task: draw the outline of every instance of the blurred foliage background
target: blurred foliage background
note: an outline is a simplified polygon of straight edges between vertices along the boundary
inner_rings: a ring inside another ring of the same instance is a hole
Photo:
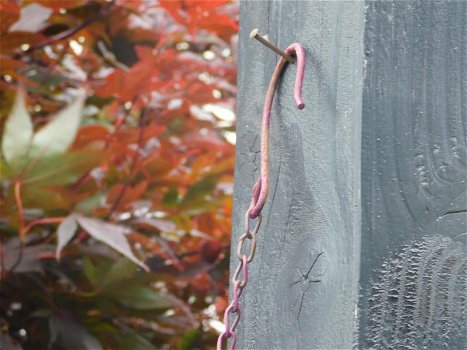
[[[231,221],[234,150],[235,48],[238,26],[238,3],[226,0],[1,0],[0,5],[0,113],[1,157],[0,342],[2,349],[213,349],[220,326],[220,316],[226,304],[228,280],[228,255]]]

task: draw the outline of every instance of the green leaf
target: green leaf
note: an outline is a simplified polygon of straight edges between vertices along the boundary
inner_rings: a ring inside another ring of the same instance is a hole
[[[138,265],[137,265],[126,257],[122,257],[115,262],[111,260],[102,258],[103,257],[94,257],[92,261],[89,257],[83,257],[83,271],[85,276],[92,285],[98,288],[99,292],[104,294],[113,289],[118,288],[119,284],[126,283],[133,277]]]
[[[158,335],[152,331],[146,331],[138,328],[136,333],[132,328],[125,326],[117,327],[108,323],[100,322],[92,328],[99,336],[100,339],[112,340],[110,342],[106,341],[106,349],[125,350],[153,350],[160,349],[160,347],[156,347],[144,336],[153,337]],[[159,343],[159,338],[155,340]]]
[[[106,274],[105,278],[101,280],[101,288],[105,289],[108,288],[113,288],[114,285],[124,280],[129,280],[133,275],[136,269],[137,265],[133,262],[127,258],[123,257],[113,264]]]
[[[149,310],[165,308],[176,306],[176,303],[174,299],[168,296],[159,293],[152,289],[152,288],[140,285],[128,284],[119,288],[115,288],[108,292],[108,295],[112,297],[121,304],[127,307],[140,310]]]
[[[99,208],[102,204],[103,194],[102,192],[98,192],[88,197],[77,203],[76,203],[75,207],[75,211],[79,212],[83,214],[92,215],[94,209]]]
[[[187,350],[194,349],[195,347],[196,342],[199,341],[200,338],[202,334],[202,331],[198,328],[194,328],[186,333],[183,337],[180,343],[180,350]]]
[[[103,153],[99,152],[80,151],[78,152],[68,152],[65,154],[57,155],[32,161],[32,165],[28,167],[28,170],[26,174],[22,176],[23,183],[27,184],[42,185],[65,185],[75,182],[82,174],[96,166],[103,157]],[[11,172],[13,176],[16,172]]]
[[[84,90],[80,90],[78,96],[75,101],[52,117],[52,121],[34,134],[33,126],[31,117],[26,108],[24,90],[20,88],[17,93],[14,105],[6,122],[2,140],[2,152],[5,159],[11,168],[21,169],[27,162],[32,160],[36,162],[41,158],[47,158],[63,153],[67,150],[74,140],[80,124],[82,112],[86,95]]]
[[[26,108],[25,99],[25,93],[23,89],[19,87],[13,107],[5,123],[2,142],[2,153],[7,163],[11,166],[15,163],[18,167],[22,167],[26,162],[33,134],[33,125],[31,119],[31,117]]]
[[[163,199],[162,201],[164,205],[169,206],[173,206],[177,204],[178,202],[178,189],[175,187],[171,187],[164,195]]]
[[[61,252],[63,248],[67,245],[75,234],[78,227],[75,216],[76,215],[72,214],[59,224],[57,231],[57,242],[56,257],[58,261],[60,258]]]
[[[91,260],[91,259],[85,256],[83,259],[83,272],[85,276],[88,280],[93,286],[97,286],[104,277],[105,272],[95,266]]]
[[[55,73],[49,69],[38,64],[30,62],[25,66],[19,69],[18,68],[18,73],[24,76],[27,76],[29,81],[30,80],[38,84],[35,86],[29,86],[28,90],[34,93],[39,93],[48,87],[52,86],[56,86],[70,79],[62,75]]]
[[[203,204],[206,202],[205,197],[208,194],[212,193],[216,186],[217,182],[217,176],[206,176],[201,180],[194,184],[187,192],[181,203],[183,207],[195,207]]]
[[[81,227],[89,233],[93,238],[106,244],[122,254],[148,272],[149,268],[140,260],[134,255],[126,237],[127,234],[131,232],[131,230],[124,226],[112,224],[96,219],[88,218],[77,214],[76,218]]]
[[[23,204],[28,207],[33,208],[39,208],[46,212],[54,212],[56,211],[62,213],[65,211],[71,211],[71,199],[65,192],[60,190],[56,188],[49,188],[44,186],[38,186],[35,184],[26,184],[22,189],[22,194]]]
[[[30,155],[32,158],[37,157],[45,157],[60,154],[66,151],[73,142],[78,131],[86,95],[84,90],[80,90],[77,98],[68,106],[56,114],[51,121],[36,133],[33,137],[31,147]]]
[[[120,349],[124,349],[147,350],[156,350],[157,348],[153,345],[146,339],[138,334],[134,332],[128,332],[124,334],[115,332],[114,338],[118,343]]]
[[[4,248],[3,267],[7,272],[14,267],[15,274],[21,273],[38,272],[43,272],[43,265],[40,259],[41,254],[49,254],[53,252],[54,246],[46,244],[26,245],[25,247],[21,242],[18,237],[14,237],[6,241]],[[21,256],[21,260],[17,258]]]
[[[99,341],[81,324],[69,318],[61,317],[53,315],[49,318],[50,340],[51,348],[71,349],[94,350],[100,350],[102,347]]]

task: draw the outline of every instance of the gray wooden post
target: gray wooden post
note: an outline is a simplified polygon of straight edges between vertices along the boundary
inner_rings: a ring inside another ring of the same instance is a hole
[[[389,1],[370,3],[366,14],[365,39],[365,73],[362,116],[362,228],[361,273],[360,280],[362,295],[359,306],[361,312],[359,342],[362,348],[435,349],[467,349],[466,308],[467,284],[467,223],[466,174],[467,30],[467,1]]]
[[[466,172],[466,1],[396,1],[366,2],[360,1],[242,1],[240,21],[238,98],[237,156],[235,179],[231,271],[239,264],[235,254],[237,238],[242,234],[244,213],[249,204],[251,189],[259,173],[259,134],[263,101],[270,78],[278,58],[276,54],[247,36],[254,27],[282,48],[296,41],[303,44],[308,54],[304,86],[305,110],[295,109],[292,98],[295,67],[290,65],[283,76],[275,99],[272,116],[271,157],[271,184],[255,258],[250,267],[250,279],[241,299],[241,322],[238,328],[238,349],[326,349],[423,347],[433,349],[448,347],[459,350],[465,346],[466,220],[465,186]],[[307,279],[303,277],[320,252],[318,260]]]

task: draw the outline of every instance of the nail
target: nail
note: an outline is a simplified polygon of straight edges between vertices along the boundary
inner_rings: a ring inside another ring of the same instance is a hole
[[[259,41],[274,51],[278,54],[285,58],[288,62],[293,63],[295,62],[294,58],[286,53],[271,42],[263,36],[259,35],[259,29],[254,29],[250,34],[250,38],[255,39]]]

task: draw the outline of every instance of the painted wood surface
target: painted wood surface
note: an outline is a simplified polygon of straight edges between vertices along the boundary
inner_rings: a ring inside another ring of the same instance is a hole
[[[241,1],[241,20],[239,56],[237,152],[233,224],[233,246],[242,232],[244,213],[248,205],[252,186],[258,175],[259,155],[259,135],[262,107],[268,84],[278,58],[276,54],[259,43],[248,39],[249,32],[256,27],[282,48],[294,42],[302,43],[308,53],[304,85],[305,110],[299,111],[293,104],[294,65],[288,66],[282,78],[273,107],[271,147],[271,183],[268,201],[264,209],[263,225],[259,234],[257,252],[250,269],[250,281],[243,295],[238,349],[261,349],[308,348],[312,343],[315,348],[350,348],[353,340],[354,315],[358,293],[359,246],[360,242],[360,150],[361,120],[364,4],[356,2],[266,1]],[[305,274],[316,256],[323,251],[310,275],[310,280],[320,278],[321,282],[300,281],[300,271]],[[239,261],[232,257],[232,269]]]
[[[271,187],[258,240],[257,254],[250,267],[249,283],[242,296],[238,349],[386,349],[390,348],[463,349],[467,343],[465,327],[466,317],[466,150],[466,39],[467,1],[242,1],[240,18],[237,145],[232,242],[234,253],[238,237],[242,234],[244,214],[249,204],[251,189],[259,173],[259,135],[263,100],[278,56],[247,36],[256,27],[282,48],[296,41],[303,44],[308,54],[304,86],[305,109],[299,112],[293,104],[292,95],[295,67],[290,65],[283,76],[273,107],[271,145]],[[239,260],[232,254],[231,269],[235,270]],[[307,279],[303,277],[321,252]]]
[[[363,135],[362,152],[362,228],[360,326],[360,348],[387,349],[467,349],[466,311],[467,275],[466,148],[467,54],[467,1],[387,1],[370,3],[366,15],[365,38],[365,78],[362,114]]]

